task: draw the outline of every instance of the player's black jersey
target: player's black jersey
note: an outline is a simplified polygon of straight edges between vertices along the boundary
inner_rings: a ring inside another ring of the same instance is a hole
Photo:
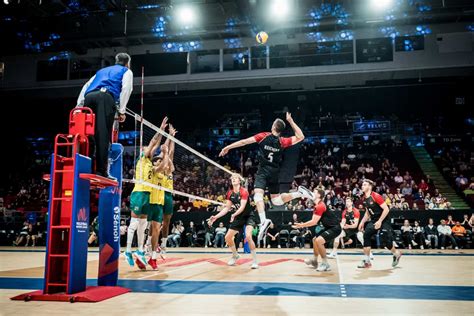
[[[280,164],[282,160],[283,149],[291,146],[291,138],[285,138],[273,135],[272,133],[264,132],[265,133],[260,133],[254,136],[259,146],[259,152],[258,157],[259,161],[262,166],[269,166],[277,168]]]
[[[244,188],[241,187],[239,191],[240,192],[234,192],[232,189],[228,191],[226,198],[226,199],[231,201],[234,207],[235,208],[231,211],[235,211],[240,208],[242,199],[247,200],[247,203],[244,210],[239,216],[246,216],[250,215],[253,209],[251,205],[250,204],[248,191]]]
[[[381,206],[385,201],[381,195],[373,191],[369,197],[364,197],[363,203],[363,207],[364,207],[371,217],[371,221],[375,222],[379,220],[383,212],[383,208]],[[385,219],[389,218],[387,216]]]

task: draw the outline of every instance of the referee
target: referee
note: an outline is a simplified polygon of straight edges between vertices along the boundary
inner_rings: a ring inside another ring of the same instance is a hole
[[[125,53],[118,53],[115,58],[116,64],[112,66],[101,69],[83,86],[77,101],[77,107],[81,107],[85,106],[91,108],[95,115],[95,133],[93,143],[93,148],[95,147],[96,174],[113,179],[108,173],[108,160],[111,136],[116,112],[118,111],[120,122],[124,122],[126,107],[130,97],[133,87],[133,72],[129,69],[131,59],[129,55]]]

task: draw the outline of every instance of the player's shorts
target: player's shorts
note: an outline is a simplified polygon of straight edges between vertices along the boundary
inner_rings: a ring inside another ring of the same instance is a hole
[[[325,229],[321,232],[320,233],[318,237],[322,237],[325,241],[327,243],[333,240],[338,237],[341,234],[342,230],[342,229],[339,224],[336,226]]]
[[[168,192],[165,191],[165,195],[163,211],[164,215],[173,215],[173,197],[172,193]]]
[[[148,210],[146,209],[149,204],[150,196],[150,192],[147,192],[133,191],[130,197],[130,207],[132,212],[137,215],[147,215],[146,211]]]
[[[147,219],[149,222],[152,221],[160,223],[162,223],[163,219],[163,205],[157,204],[150,204],[146,206],[147,215]]]
[[[263,189],[264,191],[267,187],[270,194],[279,194],[279,168],[271,167],[272,166],[261,165],[258,169],[255,176],[254,188]]]
[[[256,227],[257,223],[255,213],[253,210],[249,215],[236,217],[232,223],[230,223],[230,225],[229,229],[235,230],[239,232],[241,232],[246,228],[244,227],[249,226]]]
[[[357,234],[358,230],[359,229],[344,229],[344,231],[345,235],[343,239],[345,241],[343,242],[347,242],[350,238],[351,240],[351,237]]]
[[[371,247],[371,238],[375,235],[380,231],[380,240],[382,247],[386,247],[390,250],[393,246],[393,242],[394,238],[393,230],[389,221],[387,219],[382,222],[381,228],[377,231],[374,227],[374,222],[370,222],[366,225],[364,233],[364,247]]]

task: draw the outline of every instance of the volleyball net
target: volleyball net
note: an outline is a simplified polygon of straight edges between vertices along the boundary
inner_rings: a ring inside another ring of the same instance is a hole
[[[217,157],[209,157],[178,139],[180,131],[173,137],[169,132],[169,126],[164,129],[160,128],[162,117],[153,122],[128,109],[126,114],[135,121],[136,136],[132,148],[128,147],[128,156],[133,158],[129,159],[128,164],[124,169],[124,182],[134,184],[140,184],[154,189],[172,193],[175,199],[191,202],[198,201],[201,207],[216,205],[223,205],[225,200],[225,194],[230,185],[230,177],[234,171],[221,165],[212,159]],[[156,166],[161,161],[159,157],[163,157],[163,146],[165,145],[168,156],[172,162],[173,172],[166,172],[165,176],[172,180],[173,186],[163,186],[151,181],[151,175],[146,180],[140,179],[142,165],[137,161],[145,154],[147,146],[161,138],[160,143],[155,145],[151,155]],[[127,158],[124,163],[127,164]]]

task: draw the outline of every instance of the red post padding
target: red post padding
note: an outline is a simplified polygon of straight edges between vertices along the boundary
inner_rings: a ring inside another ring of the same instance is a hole
[[[44,294],[42,290],[40,290],[22,294],[11,298],[11,300],[36,301],[49,301],[78,302],[98,302],[120,295],[130,292],[130,289],[125,288],[116,286],[88,286],[85,291],[72,294],[59,293],[53,294]]]

